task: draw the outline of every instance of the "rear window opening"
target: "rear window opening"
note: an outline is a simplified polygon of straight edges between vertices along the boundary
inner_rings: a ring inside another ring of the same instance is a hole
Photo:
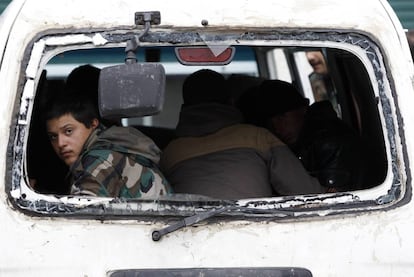
[[[257,39],[232,45],[235,54],[229,64],[210,65],[204,61],[199,64],[183,65],[176,57],[176,46],[159,44],[152,46],[150,41],[138,49],[137,56],[138,62],[156,62],[164,65],[166,76],[164,106],[158,115],[135,118],[124,118],[119,123],[124,126],[131,126],[148,136],[163,150],[176,138],[176,127],[180,117],[180,110],[183,104],[182,90],[184,82],[189,75],[201,69],[209,69],[221,74],[229,84],[234,76],[240,79],[225,89],[232,90],[234,106],[243,113],[255,106],[256,112],[265,109],[259,104],[260,96],[254,89],[265,80],[280,80],[292,84],[312,104],[320,102],[329,103],[336,116],[357,135],[362,147],[350,150],[360,153],[363,160],[354,161],[361,165],[361,172],[350,190],[333,190],[320,194],[301,193],[287,196],[274,193],[262,198],[248,197],[244,199],[210,198],[203,195],[181,192],[154,203],[160,210],[164,209],[166,214],[190,203],[190,210],[203,210],[213,206],[231,203],[258,210],[259,212],[293,208],[309,210],[325,209],[330,205],[353,203],[357,206],[348,210],[357,210],[366,201],[390,199],[381,195],[390,188],[392,156],[389,147],[390,132],[394,132],[387,126],[393,119],[382,110],[389,97],[383,87],[378,87],[381,69],[377,62],[378,57],[374,45],[369,39],[365,39],[364,49],[351,41],[343,44],[341,49],[330,46],[330,42],[321,40],[302,42],[296,46],[292,41],[297,38],[293,35],[284,43],[272,40],[273,36],[259,33]],[[48,99],[63,90],[70,71],[82,65],[91,65],[99,69],[116,64],[122,64],[125,55],[123,47],[99,48],[95,46],[88,49],[71,46],[62,50],[57,46],[47,48],[36,80],[35,97],[29,103],[27,126],[21,126],[27,133],[27,139],[17,141],[22,143],[25,158],[14,157],[16,162],[25,164],[22,171],[15,174],[22,176],[21,182],[14,181],[12,196],[26,209],[48,214],[73,213],[94,215],[94,208],[101,209],[96,203],[112,209],[102,208],[112,216],[125,214],[123,203],[138,207],[133,213],[157,215],[150,206],[155,202],[137,199],[104,199],[70,195],[68,186],[64,185],[69,169],[56,155],[50,143],[41,114],[47,107]],[[309,57],[312,53],[323,58],[328,72],[317,74],[318,63]],[[240,101],[247,91],[253,92],[247,102]],[[150,203],[147,210],[138,208],[143,203]],[[195,46],[188,43],[182,43],[181,48]],[[244,123],[255,125],[244,116]],[[30,182],[35,183],[34,189],[30,188]],[[387,183],[388,189],[379,189]],[[365,48],[366,44],[372,44],[371,48]],[[51,205],[55,201],[61,205]],[[93,207],[86,211],[83,207]],[[338,39],[343,37],[338,33]]]

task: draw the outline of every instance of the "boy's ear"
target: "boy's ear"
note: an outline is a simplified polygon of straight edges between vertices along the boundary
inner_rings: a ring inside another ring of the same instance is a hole
[[[91,127],[92,129],[96,129],[99,125],[99,120],[96,118],[94,118],[91,123]]]

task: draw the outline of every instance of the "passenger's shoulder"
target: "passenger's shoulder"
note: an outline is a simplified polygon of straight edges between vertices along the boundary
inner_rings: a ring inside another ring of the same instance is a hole
[[[249,124],[237,124],[236,126],[235,124],[235,129],[243,136],[249,137],[254,140],[255,140],[257,146],[256,147],[262,151],[266,151],[273,147],[280,146],[286,146],[279,138],[268,130],[268,129]]]

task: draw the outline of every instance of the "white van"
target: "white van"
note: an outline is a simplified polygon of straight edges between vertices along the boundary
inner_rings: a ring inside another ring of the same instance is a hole
[[[0,276],[381,276],[414,276],[414,204],[412,198],[412,172],[410,164],[414,162],[414,70],[406,37],[400,23],[386,0],[361,0],[175,1],[104,0],[100,1],[70,0],[14,0],[0,17],[0,82],[1,86],[0,125],[0,219]],[[312,70],[306,58],[306,51],[318,51],[324,54],[334,89],[329,98],[339,117],[355,130],[366,144],[370,159],[362,166],[367,178],[356,190],[338,192],[230,200],[177,193],[169,197],[151,200],[90,197],[68,195],[63,185],[65,170],[54,157],[39,120],[48,98],[60,90],[71,70],[83,64],[90,64],[103,69],[124,64],[125,49],[132,44],[139,64],[155,63],[165,69],[165,95],[156,100],[161,106],[158,115],[122,119],[123,124],[133,126],[150,136],[162,149],[172,139],[182,103],[181,90],[183,80],[191,73],[201,68],[210,68],[228,77],[234,74],[266,79],[279,79],[294,83],[311,102],[318,101],[309,78]],[[33,189],[29,184],[34,175],[40,184]],[[190,48],[202,56],[191,58],[189,54]]]

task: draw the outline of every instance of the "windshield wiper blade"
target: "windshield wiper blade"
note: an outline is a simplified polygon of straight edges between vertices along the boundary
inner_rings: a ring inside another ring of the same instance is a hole
[[[211,210],[210,211],[197,214],[185,218],[179,221],[178,222],[166,227],[159,230],[156,230],[152,232],[152,240],[155,241],[159,241],[163,236],[167,234],[188,226],[190,226],[204,220],[231,209],[235,207],[227,206],[225,206],[220,208]]]
[[[244,206],[227,205],[229,206],[223,206],[219,208],[193,215],[193,216],[186,217],[178,222],[161,229],[152,231],[152,241],[158,241],[165,235],[185,227],[190,226],[209,218],[221,213],[229,211],[239,211],[246,214],[257,214],[277,216],[281,217],[292,216],[296,213],[288,209],[277,209],[277,211],[273,210],[270,211],[251,208]]]

